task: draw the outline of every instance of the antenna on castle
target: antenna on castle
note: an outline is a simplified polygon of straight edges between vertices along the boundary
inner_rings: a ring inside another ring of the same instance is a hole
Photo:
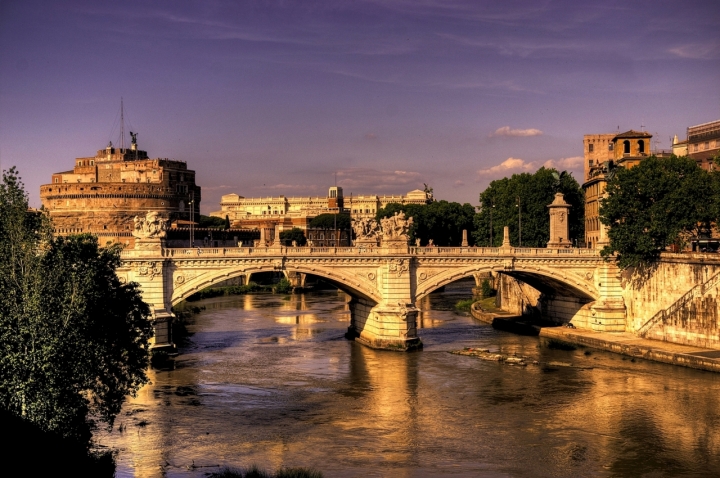
[[[640,127],[642,132],[643,130],[644,132],[645,125],[642,123],[644,123],[644,119],[643,121],[642,119]]]
[[[120,147],[122,153],[124,150],[124,112],[123,101],[123,97],[121,97],[121,130]]]

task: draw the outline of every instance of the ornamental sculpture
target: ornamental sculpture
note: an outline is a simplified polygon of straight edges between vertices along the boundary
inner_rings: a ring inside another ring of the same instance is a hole
[[[353,219],[352,226],[357,241],[364,241],[371,240],[376,241],[377,237],[380,233],[380,228],[376,220],[372,218],[367,218],[363,219]]]
[[[167,221],[159,215],[159,213],[155,211],[151,211],[146,214],[145,218],[135,216],[133,220],[134,224],[132,233],[134,237],[141,239],[156,238],[166,238]]]
[[[382,236],[384,241],[406,241],[409,239],[408,232],[413,223],[413,218],[411,217],[406,219],[404,212],[401,211],[392,216],[381,220]]]

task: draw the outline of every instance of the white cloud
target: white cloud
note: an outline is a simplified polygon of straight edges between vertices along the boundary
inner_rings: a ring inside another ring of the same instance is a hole
[[[505,126],[497,129],[491,136],[503,136],[520,137],[539,136],[543,134],[542,130],[532,128],[530,129],[511,129],[510,126]]]
[[[485,169],[478,170],[477,173],[480,178],[489,177],[501,177],[512,173],[533,172],[541,167],[550,168],[554,168],[560,171],[565,170],[577,170],[583,167],[583,156],[572,157],[557,159],[550,159],[543,162],[539,161],[535,161],[529,162],[522,159],[511,157],[499,164]]]
[[[522,159],[511,157],[499,164],[486,169],[482,169],[477,172],[480,176],[490,176],[497,175],[498,173],[521,172],[526,172],[531,170],[535,167],[533,162],[527,162]]]
[[[572,169],[576,169],[582,167],[584,158],[581,156],[576,156],[574,157],[562,158],[558,160],[551,159],[544,162],[543,166],[547,168],[554,168],[559,170]]]

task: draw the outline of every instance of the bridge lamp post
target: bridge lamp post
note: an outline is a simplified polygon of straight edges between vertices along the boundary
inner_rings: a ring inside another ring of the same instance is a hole
[[[490,210],[490,228],[489,235],[490,243],[490,247],[493,247],[493,229],[492,220],[493,210],[495,207],[491,199],[489,208]]]
[[[522,247],[522,241],[521,236],[522,232],[521,225],[521,201],[519,196],[517,196],[517,202],[518,214],[519,234],[519,247]]]
[[[194,201],[194,191],[191,191],[189,204],[190,208],[190,247],[191,249],[194,245],[194,206],[195,202]]]

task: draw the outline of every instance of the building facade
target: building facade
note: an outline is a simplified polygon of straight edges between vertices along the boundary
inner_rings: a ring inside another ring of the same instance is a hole
[[[650,151],[652,135],[646,132],[640,132],[631,130],[624,133],[616,133],[585,135],[583,140],[584,154],[584,182],[582,186],[585,193],[585,246],[589,248],[600,249],[608,243],[606,228],[601,224],[599,216],[600,202],[604,194],[608,176],[615,167],[631,168],[650,155]]]
[[[345,213],[354,218],[374,217],[377,211],[391,203],[410,204],[427,204],[433,201],[432,194],[421,190],[411,191],[405,195],[373,195],[344,197],[342,188],[335,186],[329,189],[327,197],[287,197],[283,196],[262,198],[247,198],[234,194],[222,195],[219,211],[214,211],[209,215],[222,218],[228,217],[234,227],[247,228],[274,228],[277,224],[283,230],[297,227],[306,230],[310,221],[318,215],[329,213],[334,214]]]
[[[195,183],[195,171],[188,169],[186,162],[159,158],[149,159],[147,152],[138,149],[134,140],[130,149],[114,148],[111,142],[105,149],[98,150],[96,156],[76,158],[74,169],[52,174],[51,183],[41,186],[40,194],[43,208],[49,212],[56,235],[62,235],[88,232],[98,236],[101,246],[109,241],[134,246],[132,231],[135,216],[143,216],[149,211],[157,211],[170,221],[191,219],[191,208],[195,219],[199,216],[201,189]]]
[[[720,155],[720,120],[706,123],[687,128],[687,138],[686,142],[687,156],[695,160],[700,167],[708,171],[714,171],[717,167],[715,162],[718,155]]]

